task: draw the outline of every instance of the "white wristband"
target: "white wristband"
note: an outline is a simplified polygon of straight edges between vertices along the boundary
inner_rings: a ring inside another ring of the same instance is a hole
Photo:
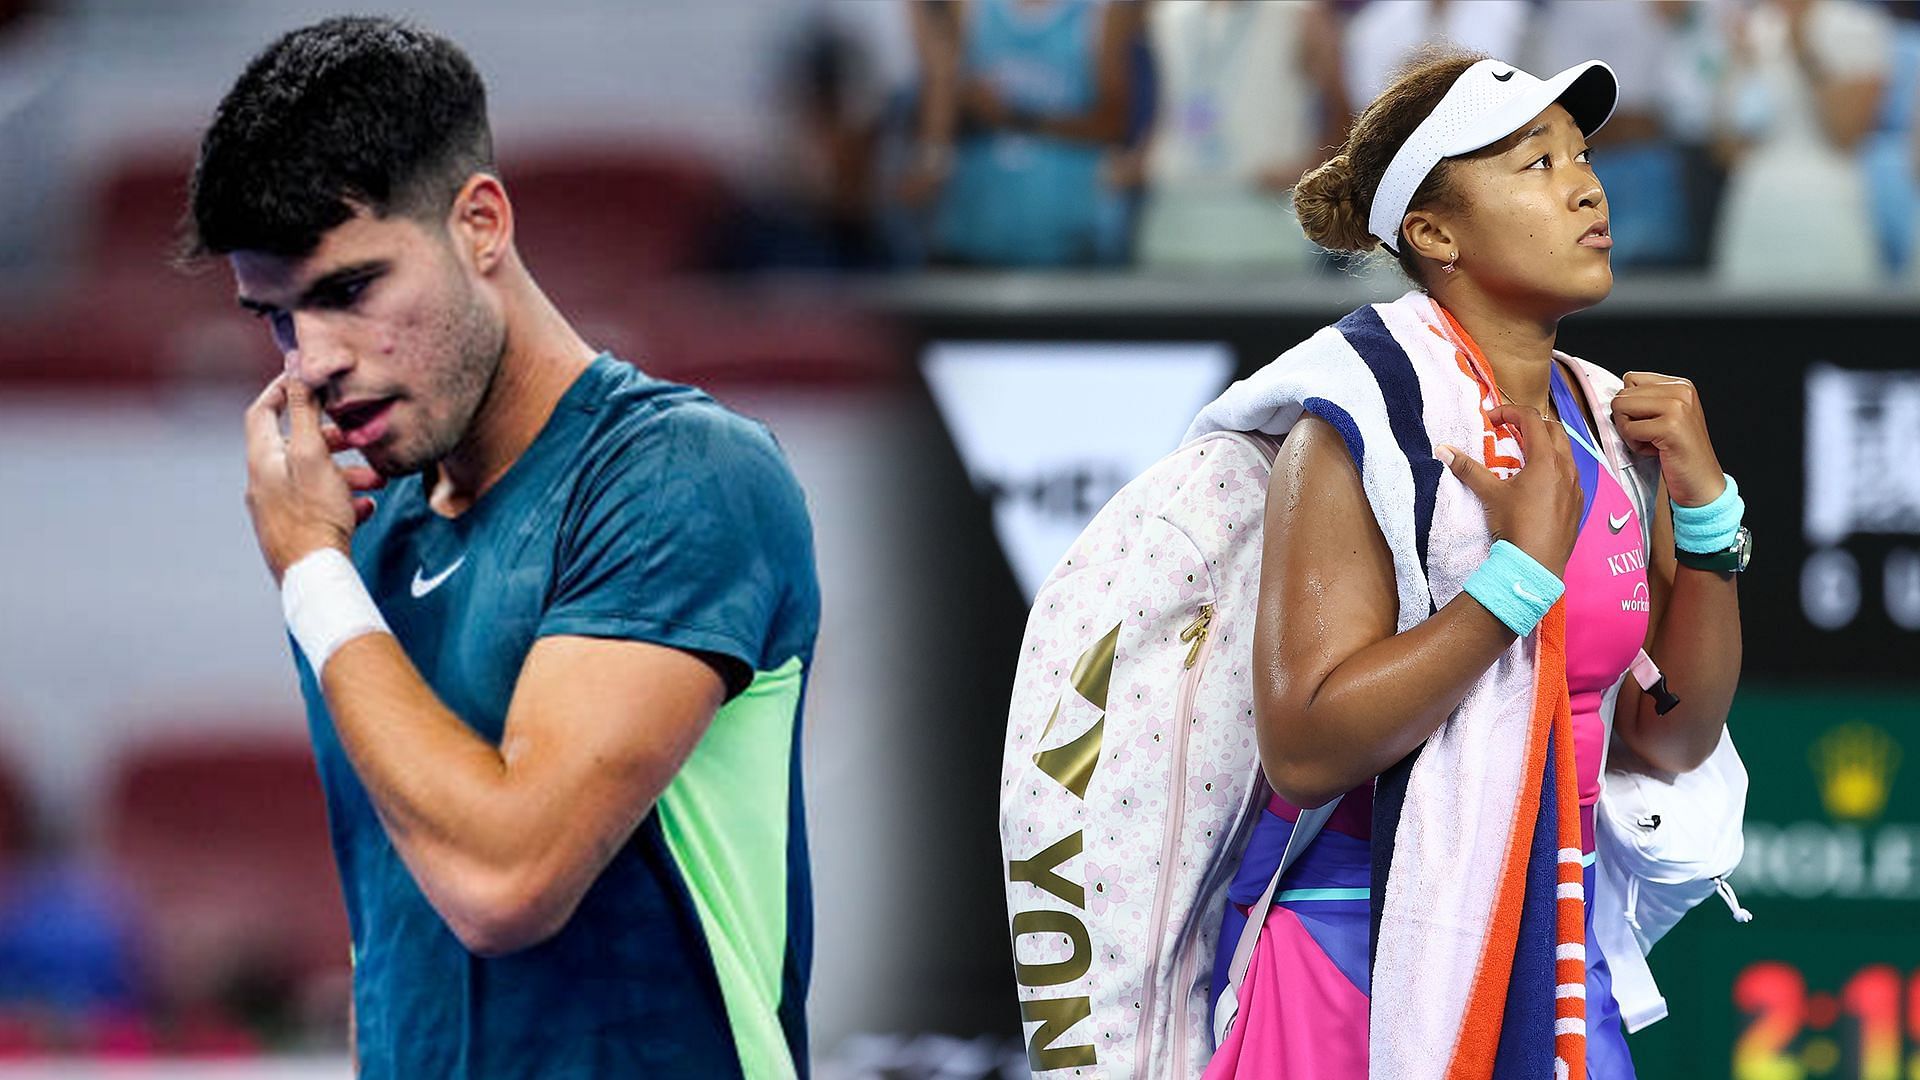
[[[391,632],[348,556],[334,548],[323,548],[299,559],[284,572],[280,590],[285,621],[317,679],[333,653],[349,640],[370,633]]]

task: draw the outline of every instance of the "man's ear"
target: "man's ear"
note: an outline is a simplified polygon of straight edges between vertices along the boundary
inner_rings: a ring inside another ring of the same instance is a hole
[[[490,173],[478,172],[468,178],[454,198],[449,214],[449,231],[455,242],[471,259],[476,270],[482,274],[491,273],[504,259],[513,244],[513,208],[501,181]]]

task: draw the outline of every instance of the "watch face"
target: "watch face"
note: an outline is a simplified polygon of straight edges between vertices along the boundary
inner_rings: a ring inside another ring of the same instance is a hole
[[[1737,558],[1736,572],[1742,572],[1746,570],[1752,554],[1752,543],[1750,531],[1743,525],[1738,530],[1734,548]]]

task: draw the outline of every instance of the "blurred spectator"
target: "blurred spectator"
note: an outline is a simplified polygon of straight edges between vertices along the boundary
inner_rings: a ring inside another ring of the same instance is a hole
[[[1660,99],[1663,127],[1683,156],[1688,199],[1690,233],[1685,246],[1685,263],[1689,269],[1704,268],[1709,256],[1726,174],[1724,163],[1716,153],[1721,101],[1730,66],[1730,29],[1738,0],[1654,0],[1654,8],[1666,25]]]
[[[887,163],[889,184],[882,196],[882,213],[890,247],[897,262],[919,265],[928,261],[934,244],[932,216],[951,170],[958,132],[959,54],[954,0],[899,0],[908,13],[918,71],[917,84],[906,93],[901,112],[912,113],[901,122],[906,135]]]
[[[1117,260],[1125,250],[1124,216],[1115,209],[1121,196],[1103,182],[1100,169],[1110,150],[1126,142],[1134,99],[1141,5],[1100,0],[956,0],[914,8],[923,59],[922,145],[906,187],[909,197],[932,200],[935,257],[964,264],[1010,266],[1064,266]]]
[[[1140,263],[1152,266],[1258,264],[1290,269],[1304,268],[1314,256],[1291,211],[1289,191],[1303,173],[1322,159],[1321,147],[1340,143],[1349,119],[1340,82],[1338,24],[1331,4],[1225,0],[1186,0],[1155,4],[1148,16],[1148,37],[1157,62],[1159,104],[1149,138],[1140,150],[1123,156],[1115,173],[1122,186],[1145,180],[1148,190],[1135,251]]]
[[[1620,89],[1617,107],[1606,127],[1594,137],[1594,168],[1608,195],[1613,265],[1698,266],[1705,258],[1703,221],[1711,209],[1694,195],[1715,186],[1698,175],[1711,167],[1706,154],[1712,96],[1720,79],[1718,3],[1659,0],[1617,0],[1600,4],[1555,0],[1537,13],[1531,69],[1543,76],[1588,59],[1604,59],[1616,72]]]
[[[1444,41],[1498,58],[1517,62],[1528,28],[1530,0],[1368,0],[1349,19],[1343,33],[1343,74],[1348,102],[1369,103],[1385,88],[1395,71],[1422,45]]]
[[[1875,226],[1886,267],[1895,273],[1920,268],[1914,257],[1915,231],[1920,222],[1916,207],[1920,202],[1920,188],[1916,182],[1916,111],[1920,109],[1920,0],[1898,0],[1886,6],[1894,17],[1890,67],[1874,130],[1864,139],[1860,154],[1866,173]]]
[[[1864,170],[1858,151],[1874,124],[1890,65],[1892,28],[1882,10],[1854,0],[1762,0],[1735,23],[1731,72],[1723,116],[1730,169],[1712,261],[1715,276],[1729,283],[1853,288],[1873,286],[1883,277]]]
[[[29,1047],[55,1047],[94,1037],[90,1034],[114,1018],[131,1014],[139,1004],[133,924],[129,903],[97,867],[50,850],[33,821],[26,794],[0,762],[0,1026]]]
[[[881,128],[888,93],[872,43],[875,17],[890,14],[904,25],[906,14],[890,4],[834,4],[812,8],[782,42],[776,61],[775,101],[787,116],[780,162],[773,172],[771,190],[756,193],[750,211],[735,225],[724,261],[731,268],[796,267],[848,270],[872,267],[884,259],[874,212],[874,186]]]

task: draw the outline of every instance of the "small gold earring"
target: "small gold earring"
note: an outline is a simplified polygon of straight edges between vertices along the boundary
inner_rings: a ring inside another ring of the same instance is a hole
[[[1443,271],[1450,274],[1457,270],[1458,251],[1450,252],[1449,261],[1441,267]]]

